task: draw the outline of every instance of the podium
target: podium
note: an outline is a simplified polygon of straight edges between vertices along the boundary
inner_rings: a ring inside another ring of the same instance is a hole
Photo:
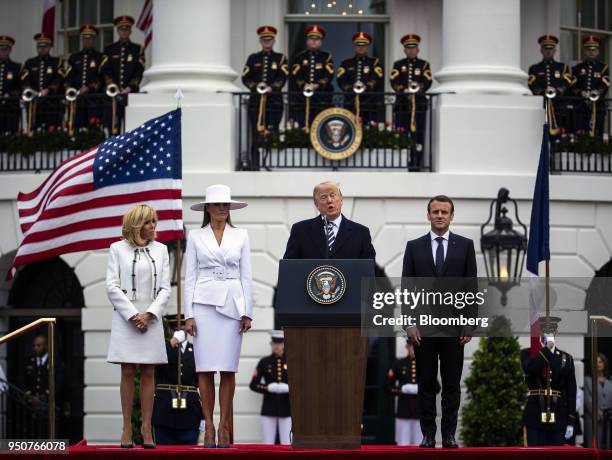
[[[293,448],[306,449],[352,449],[361,447],[361,428],[368,342],[366,337],[361,337],[361,278],[374,277],[374,261],[361,259],[293,259],[280,261],[276,309],[278,323],[285,330],[285,352],[287,359],[293,434],[292,443]]]

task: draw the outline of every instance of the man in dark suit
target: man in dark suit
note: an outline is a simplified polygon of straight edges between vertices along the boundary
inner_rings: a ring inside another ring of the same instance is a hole
[[[316,217],[293,224],[283,259],[375,259],[375,251],[372,245],[370,232],[368,228],[344,217],[341,212],[343,202],[339,184],[332,182],[323,182],[314,187],[313,194],[314,204],[320,215]]]
[[[430,334],[422,337],[417,326],[406,329],[410,342],[408,354],[417,358],[418,399],[423,437],[420,447],[435,448],[436,421],[436,382],[439,359],[442,382],[442,445],[446,448],[458,448],[455,435],[461,391],[460,386],[464,353],[464,345],[471,340],[472,329],[463,328],[455,334]],[[427,217],[431,225],[431,231],[424,236],[407,243],[403,262],[402,285],[406,286],[409,278],[419,277],[434,280],[444,277],[476,279],[477,273],[474,245],[472,240],[450,232],[449,228],[454,216],[454,205],[451,199],[443,195],[438,195],[430,200],[427,207]]]

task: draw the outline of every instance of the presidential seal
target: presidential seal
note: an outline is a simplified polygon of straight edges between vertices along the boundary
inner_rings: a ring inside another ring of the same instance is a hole
[[[346,290],[346,281],[342,272],[336,267],[327,265],[317,267],[310,272],[307,278],[306,287],[308,293],[312,300],[320,304],[332,304],[340,300],[343,296]]]
[[[310,135],[311,143],[318,154],[329,160],[340,160],[345,159],[353,155],[359,147],[362,139],[362,132],[361,125],[356,122],[354,114],[347,109],[339,108],[329,108],[319,113],[313,121],[311,126]]]

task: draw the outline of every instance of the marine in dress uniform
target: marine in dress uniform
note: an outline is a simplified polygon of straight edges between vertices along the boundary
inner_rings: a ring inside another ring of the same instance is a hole
[[[21,64],[15,62],[10,59],[10,54],[15,41],[12,37],[5,35],[0,35],[0,135],[16,133],[19,125],[19,99],[21,91],[20,77]]]
[[[399,40],[404,47],[406,58],[396,61],[390,74],[390,80],[392,88],[397,94],[394,110],[395,126],[402,128],[414,138],[416,144],[411,153],[410,162],[410,169],[417,170],[421,166],[423,146],[425,141],[425,130],[427,107],[427,100],[424,94],[431,86],[433,77],[428,62],[417,57],[419,52],[420,36],[413,34],[406,34]]]
[[[25,63],[21,72],[21,81],[22,89],[30,88],[38,94],[32,101],[33,120],[30,129],[36,129],[42,126],[51,126],[60,127],[62,123],[63,111],[60,97],[63,93],[64,66],[60,58],[50,56],[49,51],[53,44],[53,38],[45,33],[38,33],[33,37],[37,44],[37,50],[38,56],[28,59]]]
[[[368,95],[368,93],[383,91],[383,69],[378,58],[368,56],[369,47],[372,42],[372,36],[365,32],[357,32],[351,38],[354,46],[355,56],[342,62],[337,71],[337,83],[345,94],[345,107],[358,115],[364,123],[377,122],[384,117],[384,95]],[[356,85],[362,87],[363,91],[359,96],[356,91]]]
[[[142,46],[130,41],[131,29],[135,21],[132,17],[123,15],[115,18],[113,22],[117,29],[119,40],[105,47],[104,52],[104,58],[100,70],[103,76],[106,88],[112,84],[117,85],[119,92],[117,96],[118,108],[115,113],[116,117],[115,128],[117,129],[123,119],[124,108],[127,103],[127,93],[138,92],[145,65],[144,50]],[[106,117],[106,125],[112,130],[111,120],[112,114],[112,109]]]
[[[288,62],[283,54],[273,51],[277,29],[272,26],[265,25],[258,28],[257,30],[262,50],[249,56],[242,72],[242,82],[251,92],[248,105],[249,120],[251,131],[251,149],[250,170],[259,170],[259,147],[261,143],[270,132],[278,130],[278,126],[283,114],[283,103],[281,91],[289,74]]]
[[[275,444],[277,428],[281,445],[290,445],[291,422],[288,379],[286,358],[284,354],[284,336],[283,331],[272,331],[271,336],[272,354],[260,360],[254,373],[250,385],[251,390],[264,394],[261,412],[263,444]]]
[[[608,65],[598,60],[601,39],[595,36],[587,36],[582,40],[587,58],[573,67],[572,74],[575,80],[572,90],[576,96],[581,97],[582,101],[576,104],[575,110],[576,122],[576,129],[586,132],[593,136],[601,136],[603,132],[606,113],[606,105],[605,98],[609,88],[610,82]],[[589,97],[597,100],[591,101]]]
[[[291,68],[290,91],[296,92],[291,99],[291,118],[297,121],[301,127],[309,126],[319,112],[331,106],[332,100],[334,69],[331,53],[320,50],[325,34],[325,29],[318,25],[311,25],[306,28],[305,32],[307,49],[299,53],[294,57]],[[310,98],[306,98],[303,93],[306,88],[311,88],[314,93]],[[308,110],[308,117],[305,116]]]
[[[572,356],[568,353],[556,347],[555,338],[559,318],[549,317],[540,319],[541,330],[543,335],[541,339],[542,347],[533,357],[530,349],[526,348],[521,351],[521,361],[528,388],[528,396],[523,415],[523,422],[526,428],[528,446],[562,445],[573,436],[576,407],[576,393],[577,389],[574,364]]]
[[[168,327],[168,336],[165,344],[168,363],[156,366],[155,373],[156,386],[152,420],[155,431],[155,438],[158,445],[197,445],[200,424],[202,416],[198,387],[198,379],[195,367],[193,345],[188,341],[184,330],[176,330],[177,315],[166,316]],[[179,394],[178,381],[178,371],[179,365],[178,354],[180,349],[181,386]]]
[[[101,98],[95,96],[101,94],[101,90],[103,85],[103,81],[100,69],[103,59],[103,54],[94,48],[96,37],[98,33],[97,27],[91,24],[85,24],[80,27],[80,35],[82,40],[83,46],[82,50],[71,55],[68,61],[68,65],[65,76],[65,86],[78,90],[78,95],[76,103],[76,108],[75,127],[77,130],[88,125],[91,118],[99,119],[101,115]]]
[[[529,71],[528,86],[534,95],[538,95],[545,96],[546,91],[554,89],[555,96],[551,98],[553,100],[552,105],[547,106],[549,121],[552,130],[551,134],[556,134],[555,130],[558,126],[567,130],[570,126],[570,112],[573,108],[570,102],[563,98],[562,96],[566,95],[573,82],[573,78],[566,64],[554,60],[554,56],[559,39],[553,35],[543,35],[537,40],[540,45],[540,50],[543,57],[542,61],[529,67]],[[551,104],[547,100],[546,104]]]

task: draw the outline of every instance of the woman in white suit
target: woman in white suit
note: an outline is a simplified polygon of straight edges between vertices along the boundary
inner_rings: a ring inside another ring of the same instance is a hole
[[[229,187],[222,185],[214,185],[207,188],[205,200],[192,206],[191,209],[204,211],[202,228],[190,231],[187,238],[185,283],[184,292],[185,330],[194,337],[194,350],[203,414],[205,422],[204,447],[229,447],[231,411],[243,333],[250,329],[252,316],[250,247],[247,230],[235,228],[231,223],[230,210],[244,208],[248,204],[232,200]],[[220,415],[217,444],[215,444],[215,428],[213,424],[213,415],[215,400],[214,373],[220,371],[220,384],[219,393]]]
[[[114,308],[112,320],[110,341],[107,358],[108,362],[121,364],[121,379],[120,390],[123,420],[123,429],[121,439],[121,447],[128,448],[133,447],[132,438],[132,411],[136,366],[140,365],[140,397],[142,418],[141,433],[143,437],[143,448],[154,448],[151,426],[154,392],[154,365],[167,363],[167,359],[162,322],[162,315],[171,293],[169,269],[169,258],[166,246],[155,241],[157,218],[155,210],[147,205],[135,205],[124,215],[122,229],[123,239],[111,245],[109,255],[106,278],[107,295]]]

